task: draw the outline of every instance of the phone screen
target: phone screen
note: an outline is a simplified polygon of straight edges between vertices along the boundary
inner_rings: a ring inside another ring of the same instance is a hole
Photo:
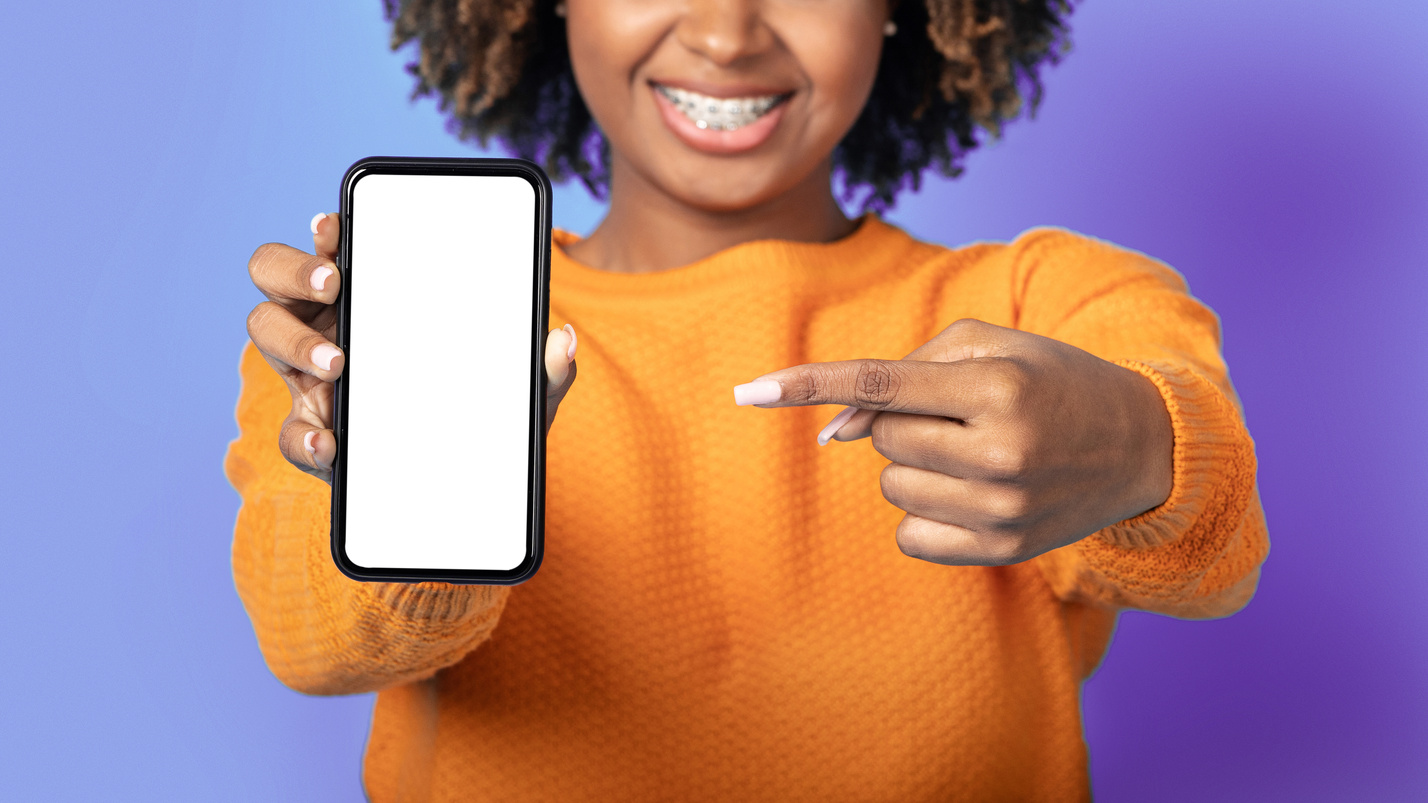
[[[364,160],[350,169],[343,192],[343,292],[338,336],[347,360],[337,393],[338,460],[334,467],[333,548],[339,567],[358,579],[517,582],[533,573],[540,559],[544,453],[542,346],[547,314],[549,219],[548,184],[535,166],[513,160]]]

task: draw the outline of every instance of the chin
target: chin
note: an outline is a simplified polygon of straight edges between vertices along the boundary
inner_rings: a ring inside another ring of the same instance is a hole
[[[750,210],[766,204],[784,194],[799,183],[799,177],[786,177],[785,181],[770,181],[770,171],[757,169],[750,170],[728,169],[709,171],[702,167],[698,170],[681,171],[677,176],[660,177],[659,183],[666,193],[682,203],[705,212],[730,214]]]
[[[712,192],[693,195],[686,195],[680,199],[689,206],[707,213],[724,214],[735,214],[751,210],[762,206],[776,196],[772,194],[763,194],[751,195],[746,193],[726,192]]]

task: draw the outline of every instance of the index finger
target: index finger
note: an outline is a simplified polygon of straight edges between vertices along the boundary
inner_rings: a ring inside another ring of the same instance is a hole
[[[974,319],[960,319],[945,328],[930,340],[904,356],[904,360],[950,362],[988,356],[999,356],[1005,352],[1004,344],[997,338],[1016,331]],[[818,435],[819,445],[826,444],[829,440],[850,441],[868,437],[880,412],[849,407],[833,418]]]
[[[846,407],[839,414],[829,421],[820,432],[817,439],[822,446],[832,439],[844,442],[870,437],[873,424],[880,414],[880,411]],[[949,327],[936,337],[906,355],[903,360],[935,361],[943,362],[975,356],[971,354],[959,355],[953,358],[943,338],[953,327]]]
[[[1000,358],[979,358],[948,363],[905,360],[866,359],[801,365],[769,374],[753,382],[734,387],[736,404],[766,407],[783,407],[822,404],[840,404],[867,410],[904,412],[964,419],[975,417],[990,404],[993,377],[989,376],[990,362],[1000,362]]]

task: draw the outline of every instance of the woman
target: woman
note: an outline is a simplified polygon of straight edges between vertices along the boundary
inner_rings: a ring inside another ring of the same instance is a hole
[[[243,497],[234,546],[235,577],[270,668],[290,687],[317,695],[379,691],[363,777],[372,800],[947,800],[1064,800],[1090,797],[1078,688],[1103,655],[1120,608],[1192,617],[1228,616],[1251,598],[1267,548],[1252,445],[1219,352],[1218,322],[1171,270],[1143,256],[1060,230],[1034,230],[1012,242],[950,250],[916,241],[875,217],[845,218],[831,187],[835,170],[877,211],[928,165],[952,174],[980,128],[995,134],[1062,47],[1064,3],[948,0],[568,0],[564,3],[389,0],[396,42],[420,41],[419,90],[439,94],[463,134],[498,139],[609,196],[609,214],[588,240],[557,232],[552,264],[547,555],[539,575],[519,588],[351,583],[335,569],[327,547],[331,383],[343,370],[332,332],[338,218],[313,219],[315,253],[263,245],[249,267],[269,300],[250,315],[240,425],[226,468]],[[442,423],[423,414],[433,378],[413,378],[413,437],[440,438]],[[816,405],[848,405],[830,420]]]

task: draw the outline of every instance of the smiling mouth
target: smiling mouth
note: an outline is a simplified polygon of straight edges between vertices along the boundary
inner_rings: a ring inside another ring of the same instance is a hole
[[[690,120],[697,128],[715,131],[734,131],[757,120],[789,98],[790,93],[733,98],[718,98],[683,89],[654,84],[655,89],[669,101],[677,111]]]

